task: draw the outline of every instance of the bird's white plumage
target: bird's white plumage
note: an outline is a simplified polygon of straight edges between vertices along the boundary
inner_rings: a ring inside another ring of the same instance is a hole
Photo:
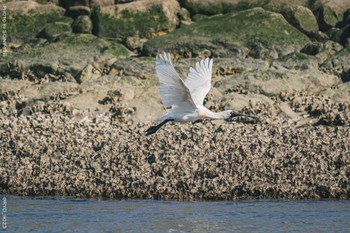
[[[175,121],[194,121],[207,118],[216,119],[227,119],[229,116],[229,111],[218,113],[213,112],[203,106],[203,102],[206,95],[209,91],[211,87],[212,59],[207,58],[196,63],[195,68],[190,68],[187,78],[185,82],[181,79],[172,64],[170,54],[165,53],[162,55],[158,55],[156,59],[156,70],[160,83],[160,91],[162,98],[162,103],[165,108],[171,106],[171,110],[156,120],[159,121],[163,121],[168,119],[172,119]]]
[[[202,119],[212,119],[214,120],[227,119],[231,117],[244,116],[256,118],[258,117],[251,115],[239,114],[229,110],[218,112],[213,112],[204,106],[203,105],[204,99],[211,87],[212,65],[214,60],[207,58],[196,63],[195,68],[191,67],[185,82],[181,79],[174,68],[169,54],[164,53],[163,55],[158,55],[156,59],[156,72],[160,82],[160,91],[162,98],[162,103],[165,108],[171,106],[171,109],[165,114],[157,119],[155,121],[161,121],[161,123],[146,130],[146,135],[150,135],[154,133],[165,124],[170,121],[182,122],[189,121],[196,121]]]
[[[188,88],[191,94],[193,100],[196,105],[203,105],[203,102],[205,97],[210,90],[211,88],[212,67],[213,61],[212,59],[207,58],[203,60],[200,60],[202,61],[196,63],[195,68],[190,67],[188,75],[185,81],[185,84]]]
[[[155,120],[162,121],[169,118],[174,119],[177,121],[190,121],[199,116],[198,111],[191,96],[191,94],[189,90],[174,68],[171,59],[170,54],[165,53],[162,55],[158,55],[156,59],[156,72],[158,76],[160,83],[160,91],[162,98],[162,103],[165,108],[171,106],[171,110],[161,117]]]
[[[160,84],[160,91],[162,98],[162,103],[165,108],[171,106],[173,107],[185,104],[188,105],[194,105],[191,95],[189,90],[179,76],[174,68],[169,54],[164,53],[163,55],[158,55],[156,59],[156,72],[159,78]]]

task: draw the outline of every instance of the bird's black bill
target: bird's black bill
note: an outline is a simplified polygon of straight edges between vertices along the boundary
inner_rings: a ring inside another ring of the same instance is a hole
[[[159,125],[156,126],[153,126],[147,129],[145,133],[146,136],[152,135],[152,134],[156,133],[157,130],[161,128],[157,126]]]
[[[232,112],[230,118],[239,117],[248,117],[256,119],[259,119],[259,117],[254,115],[246,114],[241,114],[236,112]]]
[[[155,126],[153,126],[147,129],[145,133],[146,137],[147,136],[151,135],[157,132],[162,126],[168,122],[173,121],[173,119],[168,119],[166,120],[165,120],[159,124]]]

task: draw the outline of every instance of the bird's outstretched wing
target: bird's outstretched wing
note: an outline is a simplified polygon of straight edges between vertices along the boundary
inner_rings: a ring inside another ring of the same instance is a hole
[[[189,72],[187,78],[185,81],[185,85],[187,86],[189,90],[193,100],[196,105],[203,105],[203,102],[205,97],[211,88],[212,67],[213,61],[212,59],[206,58],[196,63],[195,68],[190,67]]]
[[[157,55],[156,62],[156,72],[158,76],[160,83],[160,93],[162,97],[162,103],[165,108],[169,106],[175,107],[184,104],[189,104],[194,106],[194,101],[193,101],[189,90],[184,83],[177,73],[173,66],[170,55],[165,53],[162,55]]]

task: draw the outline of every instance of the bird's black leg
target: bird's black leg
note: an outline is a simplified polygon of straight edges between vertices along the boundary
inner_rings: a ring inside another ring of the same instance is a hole
[[[194,124],[195,124],[203,122],[203,120],[201,119],[199,119],[191,123]]]
[[[158,130],[165,124],[168,122],[173,121],[175,120],[172,119],[167,119],[163,121],[159,124],[155,126],[153,126],[147,129],[145,133],[146,136],[153,134]]]

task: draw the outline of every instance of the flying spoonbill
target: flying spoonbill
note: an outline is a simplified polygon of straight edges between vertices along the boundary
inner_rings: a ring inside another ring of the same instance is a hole
[[[211,88],[211,80],[213,59],[206,58],[196,63],[195,68],[190,67],[188,75],[185,81],[180,78],[173,65],[171,59],[170,54],[165,53],[162,55],[157,55],[156,60],[156,72],[160,82],[160,93],[162,97],[162,103],[164,108],[171,107],[171,109],[155,121],[162,122],[155,126],[150,127],[145,133],[149,135],[153,134],[165,124],[170,121],[181,122],[196,122],[205,119],[211,119],[216,120],[242,116],[257,118],[257,116],[237,113],[231,110],[227,110],[220,112],[213,112],[204,106],[203,103],[205,97]]]

